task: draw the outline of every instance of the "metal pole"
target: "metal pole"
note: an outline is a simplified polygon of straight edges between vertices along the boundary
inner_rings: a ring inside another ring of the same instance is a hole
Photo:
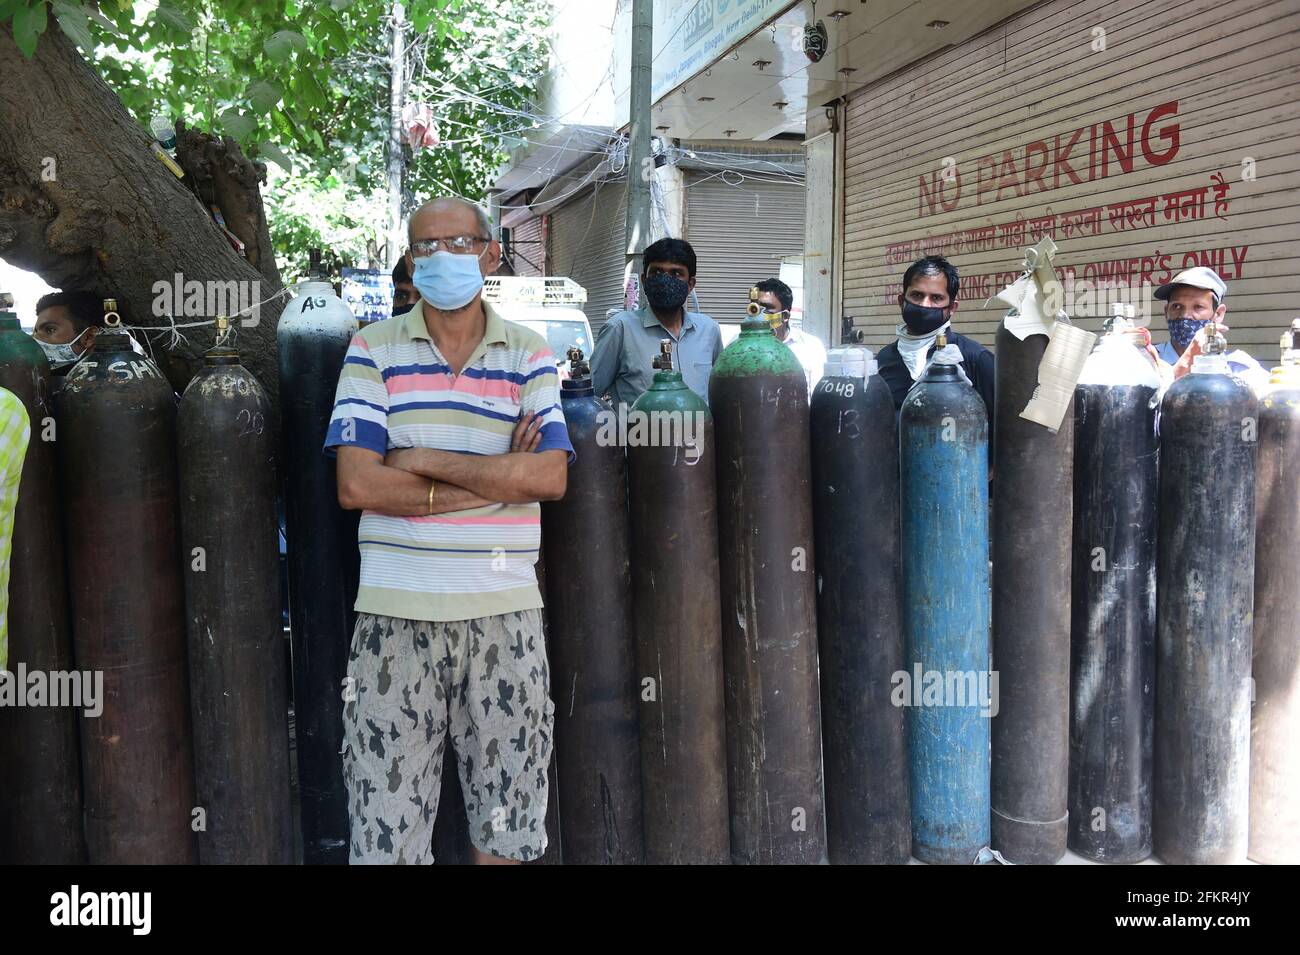
[[[401,118],[405,94],[405,55],[404,40],[405,10],[401,1],[392,5],[390,24],[390,78],[389,127],[386,176],[387,210],[385,259],[385,268],[392,268],[405,248],[405,236],[402,230],[402,210],[401,205],[404,164],[402,149],[402,123]]]
[[[652,40],[653,18],[652,0],[633,0],[633,9],[630,99],[630,132],[627,164],[628,176],[626,229],[625,290],[630,279],[642,273],[641,254],[649,239],[651,204],[650,183],[655,171],[651,154]]]

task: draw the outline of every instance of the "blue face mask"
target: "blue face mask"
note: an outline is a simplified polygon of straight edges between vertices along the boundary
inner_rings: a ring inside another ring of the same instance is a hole
[[[1181,355],[1188,348],[1197,332],[1208,324],[1208,320],[1184,319],[1171,319],[1167,321],[1171,343],[1176,351]]]
[[[414,259],[413,283],[423,298],[436,308],[445,311],[454,311],[464,307],[478,295],[483,285],[483,278],[479,266],[479,256],[471,254],[460,254],[440,250],[429,256]]]

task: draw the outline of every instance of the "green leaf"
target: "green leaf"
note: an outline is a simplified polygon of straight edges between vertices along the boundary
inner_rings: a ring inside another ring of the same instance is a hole
[[[119,35],[119,31],[116,25],[97,9],[93,9],[85,11],[89,19],[93,20],[97,23],[105,30],[114,35]]]
[[[272,143],[266,142],[258,143],[258,152],[275,162],[282,168],[288,172],[292,172],[293,168],[292,162],[285,153]]]
[[[13,29],[15,42],[25,57],[29,59],[33,57],[40,35],[45,31],[47,24],[46,8],[43,0],[36,0],[36,5],[18,10],[14,17]]]
[[[261,113],[270,112],[282,98],[283,92],[280,87],[266,81],[258,81],[249,87],[247,94],[255,110]]]
[[[176,31],[189,34],[194,30],[196,24],[189,16],[169,4],[161,2],[154,14],[156,21]]]
[[[90,32],[86,11],[78,5],[69,3],[64,0],[55,0],[52,7],[59,25],[63,32],[88,54],[93,52],[95,45]]]
[[[256,129],[257,125],[254,119],[240,113],[237,108],[232,107],[220,113],[220,122],[223,128],[233,137],[238,140],[247,137]]]
[[[264,41],[264,49],[269,58],[275,62],[285,62],[294,50],[303,51],[307,46],[307,41],[302,35],[294,31],[282,30],[273,34]]]
[[[353,0],[330,0],[330,5],[333,10],[338,11],[344,10],[352,4]]]

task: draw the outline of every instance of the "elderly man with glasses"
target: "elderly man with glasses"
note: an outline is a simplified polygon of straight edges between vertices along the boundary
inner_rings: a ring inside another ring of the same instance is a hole
[[[486,863],[536,859],[546,848],[547,777],[554,719],[535,565],[540,543],[540,501],[563,497],[572,450],[562,413],[555,357],[542,336],[502,318],[482,297],[483,276],[496,270],[502,253],[483,210],[461,199],[435,199],[410,218],[408,263],[419,299],[409,313],[363,328],[353,339],[341,374],[326,449],[337,452],[338,495],[343,507],[362,510],[359,538],[362,562],[344,716],[344,774],[350,797],[351,862],[428,863],[445,747],[449,738],[457,759],[477,862]]]

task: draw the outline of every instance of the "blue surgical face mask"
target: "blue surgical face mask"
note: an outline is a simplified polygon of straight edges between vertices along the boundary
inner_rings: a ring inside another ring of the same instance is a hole
[[[1182,318],[1167,320],[1171,343],[1176,351],[1181,355],[1188,348],[1197,332],[1207,324],[1209,320],[1201,320]]]
[[[439,250],[428,257],[414,258],[413,283],[423,298],[439,310],[454,311],[464,307],[478,295],[483,285],[483,277],[479,267],[480,255],[460,254]]]

